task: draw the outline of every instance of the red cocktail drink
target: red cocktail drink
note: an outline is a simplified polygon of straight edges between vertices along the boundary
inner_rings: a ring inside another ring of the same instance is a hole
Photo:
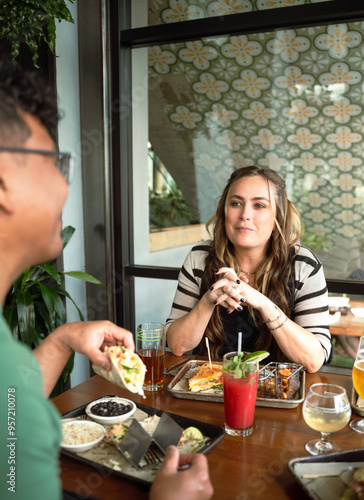
[[[225,414],[225,429],[228,434],[236,436],[246,436],[252,433],[259,374],[258,363],[257,361],[239,364],[239,363],[232,361],[237,358],[237,353],[229,353],[224,356],[223,369],[224,402]]]
[[[248,378],[234,378],[225,373],[223,376],[225,415],[225,419],[228,426],[237,429],[245,429],[253,424],[255,406],[258,381],[258,376],[257,372],[253,372]]]

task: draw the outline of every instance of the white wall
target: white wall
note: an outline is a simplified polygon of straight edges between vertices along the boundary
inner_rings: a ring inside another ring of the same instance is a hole
[[[68,7],[75,22],[74,24],[63,21],[59,24],[56,20],[56,65],[58,104],[63,116],[59,124],[59,150],[73,153],[75,160],[75,168],[73,181],[70,187],[69,194],[63,213],[63,226],[72,225],[76,230],[69,244],[63,253],[65,271],[77,270],[85,271],[85,264],[82,190],[81,147],[78,57],[77,5],[68,3]],[[86,295],[85,284],[80,280],[66,277],[65,283],[66,289],[83,313],[86,320]],[[75,361],[75,367],[71,375],[71,386],[76,385],[90,377],[89,360],[82,355],[76,354]],[[77,311],[71,301],[67,300],[67,322],[78,321],[79,317]]]

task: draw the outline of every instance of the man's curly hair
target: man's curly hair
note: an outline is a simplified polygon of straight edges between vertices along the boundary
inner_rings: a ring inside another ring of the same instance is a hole
[[[51,134],[57,125],[58,119],[57,102],[55,93],[48,83],[42,78],[38,71],[26,71],[9,59],[0,56],[0,146],[14,147],[23,144],[30,134],[30,130],[23,118],[22,113],[26,112],[37,117]]]

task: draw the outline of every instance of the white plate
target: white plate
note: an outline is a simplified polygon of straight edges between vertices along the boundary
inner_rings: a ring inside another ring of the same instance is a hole
[[[121,421],[126,420],[132,416],[136,410],[136,406],[134,402],[130,400],[123,398],[114,396],[116,397],[108,397],[99,399],[92,402],[86,407],[85,412],[87,416],[91,418],[97,422],[104,425],[112,425],[117,424]],[[103,402],[107,402],[110,401],[114,401],[118,403],[127,404],[133,408],[129,412],[121,415],[115,416],[106,417],[97,415],[91,412],[91,407],[98,403]]]
[[[77,452],[82,452],[86,451],[90,449],[102,441],[104,437],[105,433],[105,428],[101,425],[95,422],[83,420],[73,420],[66,422],[62,423],[62,429],[65,429],[70,426],[75,426],[79,427],[84,426],[90,429],[99,429],[101,435],[96,439],[80,444],[73,444],[75,445],[61,443],[61,447],[68,451]]]

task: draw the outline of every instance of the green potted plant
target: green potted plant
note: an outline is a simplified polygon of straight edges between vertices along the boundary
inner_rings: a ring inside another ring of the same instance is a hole
[[[4,307],[4,316],[8,323],[13,337],[33,349],[38,346],[49,333],[66,322],[66,311],[64,301],[66,297],[71,300],[77,309],[80,320],[84,320],[83,314],[67,291],[62,288],[62,274],[87,282],[102,285],[104,284],[89,274],[78,271],[61,272],[56,270],[52,263],[46,263],[29,268],[16,280],[7,296]],[[74,355],[72,355],[62,373],[51,396],[55,396],[63,391],[65,383],[73,368]],[[72,226],[66,226],[62,232],[63,249],[67,246],[75,230]]]
[[[59,21],[63,20],[74,23],[72,16],[68,8],[65,0],[28,0],[24,1],[14,0],[2,0],[0,7],[0,38],[10,40],[12,48],[11,54],[14,59],[19,55],[20,42],[25,42],[28,46],[32,54],[33,65],[37,67],[39,42],[44,40],[54,54],[55,50],[56,28],[55,19]],[[75,0],[69,0],[72,4]]]

